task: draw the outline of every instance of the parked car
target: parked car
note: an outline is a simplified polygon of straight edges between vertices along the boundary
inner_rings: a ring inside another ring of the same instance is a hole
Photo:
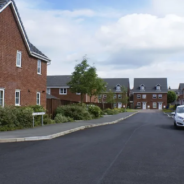
[[[181,106],[177,106],[175,113],[174,120],[174,126],[177,127],[184,127],[184,105],[179,105]]]

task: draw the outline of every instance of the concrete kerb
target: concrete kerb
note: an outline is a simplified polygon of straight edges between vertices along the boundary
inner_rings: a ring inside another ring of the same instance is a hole
[[[59,137],[75,132],[86,129],[96,127],[108,125],[115,124],[132,116],[138,113],[139,112],[136,112],[124,118],[121,118],[117,120],[111,122],[107,122],[99,124],[86,125],[84,126],[79,127],[69,130],[65,131],[50,135],[46,136],[36,136],[32,137],[18,138],[14,138],[0,139],[0,143],[5,143],[16,142],[33,141],[49,140]]]

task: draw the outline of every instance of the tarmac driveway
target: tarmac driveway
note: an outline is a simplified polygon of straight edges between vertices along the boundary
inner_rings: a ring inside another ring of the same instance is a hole
[[[169,118],[161,112],[148,110],[149,111],[142,111],[134,116],[117,124],[99,127],[77,132],[55,139],[49,141],[14,143],[0,144],[0,183],[3,184],[87,184],[184,184],[184,129],[176,130],[173,125],[173,120]]]

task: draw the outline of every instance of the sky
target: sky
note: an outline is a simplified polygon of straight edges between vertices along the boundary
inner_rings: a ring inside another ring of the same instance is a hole
[[[68,1],[60,0],[38,0],[35,2],[28,0],[15,0],[18,9],[30,41],[40,50],[51,59],[52,63],[48,67],[47,75],[69,75],[74,71],[74,67],[86,57],[90,66],[95,66],[99,77],[106,78],[130,78],[131,89],[133,86],[133,78],[143,78],[164,77],[168,78],[168,87],[174,88],[178,88],[179,83],[184,83],[184,13],[183,9],[184,5],[184,0],[133,0],[129,1],[125,0],[72,0]]]

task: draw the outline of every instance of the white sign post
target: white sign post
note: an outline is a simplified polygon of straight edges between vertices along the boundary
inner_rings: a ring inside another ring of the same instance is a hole
[[[33,114],[32,112],[33,118],[33,129],[34,127],[34,116],[36,116],[41,115],[42,117],[42,127],[43,125],[43,115],[45,115],[45,112],[34,112]]]

